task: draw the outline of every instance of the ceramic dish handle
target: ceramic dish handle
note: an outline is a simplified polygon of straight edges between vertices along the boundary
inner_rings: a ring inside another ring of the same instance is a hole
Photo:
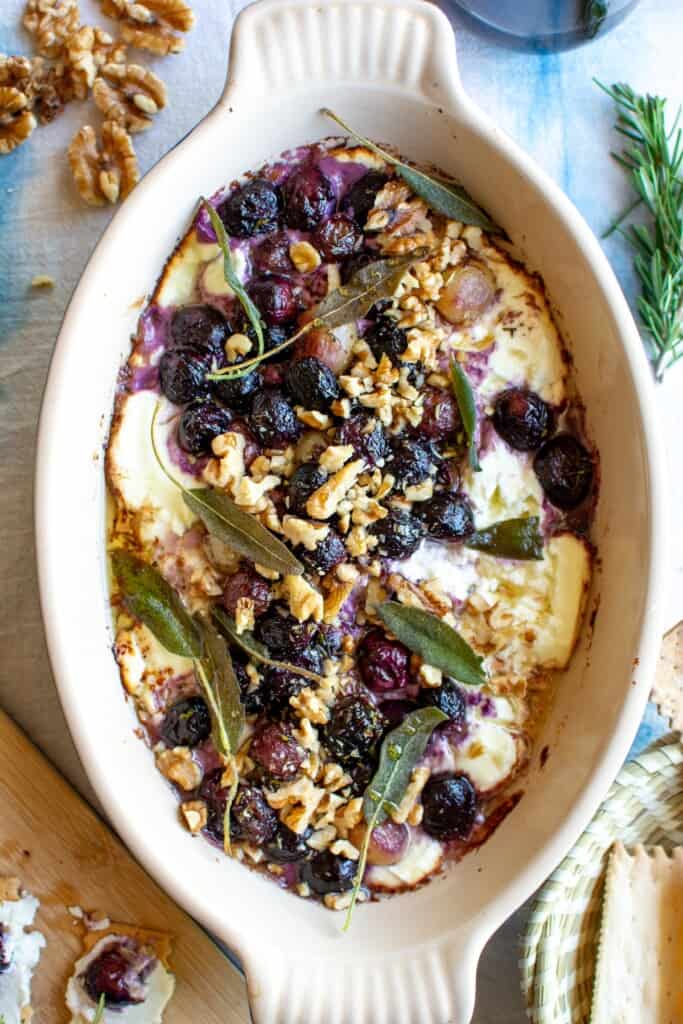
[[[316,85],[358,84],[369,90],[374,86],[391,86],[436,102],[455,101],[462,93],[457,68],[454,34],[448,20],[436,5],[415,0],[322,0],[314,3],[303,0],[262,0],[243,10],[237,19],[233,30],[227,86],[219,105],[238,103],[242,96],[251,103],[259,96],[271,97]]]

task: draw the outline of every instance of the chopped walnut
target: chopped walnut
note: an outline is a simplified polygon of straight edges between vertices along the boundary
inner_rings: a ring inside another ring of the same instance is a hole
[[[335,623],[344,605],[349,598],[354,589],[355,582],[353,581],[341,582],[334,584],[326,595],[324,600],[323,621],[327,624],[331,624]]]
[[[181,804],[181,811],[187,827],[192,834],[197,834],[205,827],[208,819],[207,804],[202,800],[186,801]]]
[[[281,586],[283,595],[288,601],[289,609],[293,616],[300,622],[304,622],[310,619],[320,623],[323,615],[323,596],[316,590],[300,575],[286,575]]]
[[[332,825],[328,825],[313,832],[306,841],[307,845],[312,849],[317,851],[321,851],[329,847],[332,842],[336,839],[337,835],[336,828]]]
[[[212,486],[221,490],[233,490],[245,474],[244,454],[245,440],[241,434],[229,432],[215,437],[212,443],[212,450],[216,458],[210,459],[203,471],[204,480]]]
[[[302,718],[319,725],[325,725],[329,718],[329,712],[323,701],[320,698],[310,687],[306,687],[297,694],[291,697],[289,702],[292,707]]]
[[[238,634],[252,631],[255,624],[255,608],[253,599],[248,597],[242,597],[237,600],[235,612],[235,625]]]
[[[192,9],[182,0],[145,0],[145,3],[135,3],[128,0],[103,0],[102,9],[104,14],[119,21],[122,39],[128,44],[161,56],[178,53],[185,47],[184,39],[176,33],[186,33],[194,27],[195,18]]]
[[[193,760],[190,749],[186,747],[178,747],[166,750],[157,755],[157,765],[162,774],[168,779],[178,785],[182,790],[189,791],[195,789],[202,781],[202,770],[199,764]]]
[[[23,18],[23,24],[27,31],[35,36],[36,48],[41,55],[53,59],[62,56],[66,39],[78,29],[80,18],[79,6],[77,0],[28,0]]]
[[[111,63],[103,66],[93,88],[93,99],[105,117],[121,124],[132,133],[144,131],[151,126],[153,117],[166,105],[167,97],[165,84],[152,71],[137,64],[121,64]]]
[[[323,902],[328,909],[336,911],[348,910],[353,897],[351,890],[339,893],[326,893],[323,898]],[[367,891],[361,888],[358,892],[356,898],[358,903],[366,902],[369,897]]]
[[[330,416],[318,410],[307,410],[300,406],[296,406],[295,409],[298,419],[306,425],[316,430],[324,430],[331,426],[332,422]]]
[[[393,821],[399,824],[405,823],[417,802],[422,790],[430,776],[430,770],[427,766],[421,765],[414,768],[412,773],[410,782],[398,807],[390,812],[391,817]]]
[[[319,463],[322,468],[329,473],[334,473],[341,469],[346,462],[354,455],[354,449],[352,445],[331,445],[319,456]]]
[[[430,665],[422,664],[418,673],[420,685],[429,688],[437,688],[441,687],[443,680],[443,676],[441,670]]]
[[[136,157],[130,137],[122,126],[107,120],[102,127],[101,147],[98,142],[94,129],[90,126],[84,126],[76,133],[69,147],[68,155],[75,184],[82,199],[92,205],[103,205],[108,202],[115,203],[128,195],[139,179],[139,171]]]
[[[303,274],[311,272],[319,267],[321,263],[321,257],[319,253],[311,243],[307,241],[298,241],[291,244],[289,248],[289,256],[297,271]]]
[[[29,95],[32,101],[33,110],[40,124],[47,124],[52,122],[63,110],[66,104],[73,99],[73,87],[67,64],[61,63],[50,67],[40,56],[32,60],[32,76]]]
[[[432,248],[435,243],[435,237],[425,201],[412,195],[411,191],[404,182],[397,178],[389,180],[386,184],[376,195],[374,208],[370,211],[366,224],[366,230],[378,231],[377,240],[383,253],[389,255],[399,255],[409,253],[423,247]]]
[[[359,851],[348,839],[337,839],[330,847],[330,849],[333,854],[353,860],[358,860],[359,856]]]
[[[365,466],[363,459],[358,459],[346,464],[308,498],[306,509],[309,515],[315,519],[327,519],[336,512],[339,503],[356,481]]]
[[[329,527],[325,524],[314,523],[291,515],[285,515],[282,521],[283,534],[290,543],[294,546],[302,545],[307,550],[313,552],[319,543],[326,539],[329,533]]]
[[[35,117],[28,108],[29,104],[26,95],[16,88],[9,86],[0,86],[0,155],[5,155],[11,152],[24,142],[31,134],[36,124]]]
[[[247,335],[240,333],[234,333],[228,339],[225,344],[224,348],[226,356],[229,362],[235,362],[241,357],[245,356],[252,350],[252,342]]]

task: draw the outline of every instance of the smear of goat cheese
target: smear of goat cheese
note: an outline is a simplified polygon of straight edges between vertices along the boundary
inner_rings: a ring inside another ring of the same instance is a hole
[[[160,307],[178,306],[191,302],[195,296],[197,278],[202,264],[214,259],[221,252],[217,243],[201,243],[193,230],[182,242],[166,267],[155,301]]]
[[[126,507],[133,511],[145,510],[148,514],[140,525],[147,541],[162,537],[168,529],[179,536],[192,525],[196,518],[184,502],[181,489],[169,480],[157,462],[150,441],[151,423],[159,397],[153,392],[144,390],[125,396],[120,407],[119,419],[111,439],[108,457],[109,476],[112,486],[118,490]],[[166,453],[168,436],[175,430],[175,421],[168,419],[175,408],[168,403],[163,403],[157,419],[155,435],[160,456],[172,476],[187,488],[198,487],[197,480],[177,466],[171,464]]]
[[[0,903],[0,939],[4,961],[8,962],[7,968],[0,973],[0,1019],[6,1024],[19,1024],[27,1019],[24,1010],[30,1006],[32,976],[46,942],[44,936],[38,931],[25,931],[33,922],[39,906],[39,900],[27,893],[17,900],[5,900]]]
[[[169,653],[157,640],[148,628],[141,623],[137,623],[129,629],[121,629],[116,635],[116,655],[120,668],[122,680],[129,693],[136,695],[146,688],[153,689],[168,679],[186,675],[193,671],[193,660]]]
[[[413,831],[408,851],[397,864],[390,866],[373,865],[367,872],[366,879],[370,888],[396,889],[415,886],[437,870],[443,860],[443,848],[441,843],[422,832]]]
[[[164,1010],[171,998],[175,988],[175,979],[173,974],[167,970],[161,962],[157,961],[145,983],[145,997],[142,1003],[127,1006],[106,1008],[101,1019],[104,1024],[161,1024]],[[73,975],[68,982],[66,992],[66,1005],[72,1016],[70,1024],[93,1024],[97,1010],[97,1005],[85,991],[81,979],[90,964],[114,941],[122,941],[125,937],[115,935],[110,933],[93,946],[91,950],[76,962]]]
[[[502,440],[496,438],[493,444],[480,458],[481,471],[475,472],[468,466],[464,472],[462,486],[473,505],[476,527],[480,529],[500,520],[541,514],[543,502],[542,490],[534,472],[531,457],[511,450]]]
[[[446,593],[454,600],[464,601],[477,579],[476,565],[478,560],[477,553],[458,544],[436,543],[425,540],[409,558],[397,565],[396,569],[403,577],[415,583],[433,579],[438,579]]]

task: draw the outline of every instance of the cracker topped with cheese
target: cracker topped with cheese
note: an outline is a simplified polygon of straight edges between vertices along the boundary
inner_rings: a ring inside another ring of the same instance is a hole
[[[646,848],[639,844],[628,851],[619,841],[612,849],[607,870],[603,912],[591,1018],[591,1024],[679,1024],[683,1019],[683,848],[679,847],[668,853],[661,847]]]
[[[45,937],[38,931],[30,930],[39,907],[38,899],[22,889],[20,880],[14,877],[0,877],[0,1020],[5,1024],[26,1024],[32,1017],[31,998],[31,980],[45,944]]]

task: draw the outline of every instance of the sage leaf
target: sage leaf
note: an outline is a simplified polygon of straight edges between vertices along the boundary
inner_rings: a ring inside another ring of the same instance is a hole
[[[544,556],[543,551],[543,538],[539,529],[539,516],[530,516],[499,521],[485,528],[476,531],[464,541],[465,546],[499,557],[520,560],[542,560]]]
[[[476,205],[464,188],[435,178],[406,164],[356,132],[331,110],[324,108],[320,112],[335,121],[341,128],[363,145],[370,149],[396,168],[397,173],[405,180],[415,194],[423,198],[434,211],[454,220],[492,232],[501,232],[486,212]]]
[[[260,313],[236,273],[232,261],[232,256],[229,244],[230,240],[222,220],[212,205],[202,198],[201,203],[209,218],[224,258],[224,273],[225,279],[237,298],[254,330],[256,336],[259,356],[264,353],[264,331]]]
[[[283,575],[300,575],[304,567],[286,545],[260,523],[256,517],[243,511],[227,495],[209,488],[183,490],[183,498],[190,509],[199,516],[209,532],[233,548],[245,557]]]
[[[468,447],[468,461],[473,471],[478,472],[482,469],[478,461],[477,445],[477,410],[473,390],[465,372],[457,361],[452,358],[451,363],[451,379],[452,389],[457,402],[465,433]]]
[[[486,675],[482,666],[483,661],[453,628],[428,611],[389,601],[377,609],[378,614],[389,630],[408,648],[421,656],[425,663],[441,670],[449,676],[464,684],[477,686],[486,683]]]
[[[102,1024],[106,1007],[104,992],[102,993],[99,998],[92,1024]],[[5,1024],[5,1017],[0,1015],[0,1024]]]
[[[214,729],[215,733],[214,744],[219,752],[227,757],[236,753],[245,721],[245,713],[238,681],[236,677],[225,639],[218,633],[208,621],[200,620],[199,627],[203,643],[202,663],[212,691],[213,697],[210,706],[214,704],[215,714]]]
[[[220,606],[214,606],[212,612],[215,623],[231,642],[249,656],[253,660],[269,667],[284,670],[290,673],[299,675],[321,685],[324,681],[323,677],[309,670],[271,658],[268,649],[262,644],[249,631],[238,632],[234,621]]]
[[[348,929],[364,876],[369,845],[374,828],[383,823],[389,811],[398,808],[410,782],[414,768],[424,753],[430,736],[437,725],[448,720],[448,716],[437,707],[425,707],[408,714],[399,726],[386,735],[381,746],[378,768],[367,787],[363,799],[363,812],[367,827],[359,855],[358,866],[354,880],[354,887],[344,926],[344,932]]]
[[[120,589],[124,605],[131,615],[143,622],[167,651],[175,655],[195,659],[201,654],[201,642],[194,622],[177,593],[156,569],[128,551],[120,549],[111,553],[112,571]]]
[[[330,328],[338,327],[363,317],[376,302],[392,296],[406,271],[428,255],[428,250],[422,247],[408,255],[374,261],[359,269],[346,284],[332,291],[319,305],[316,312],[316,320],[321,321]]]

